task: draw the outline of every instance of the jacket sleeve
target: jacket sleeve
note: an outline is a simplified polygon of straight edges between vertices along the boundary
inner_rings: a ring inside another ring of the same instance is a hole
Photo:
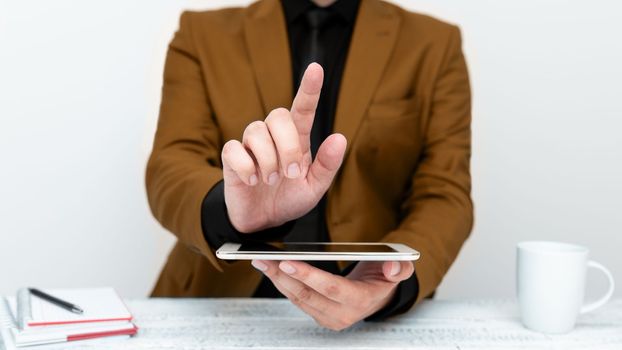
[[[471,150],[471,98],[468,74],[462,50],[459,30],[453,26],[438,72],[431,98],[430,112],[425,131],[425,142],[421,158],[410,185],[410,190],[401,207],[401,220],[398,228],[385,236],[385,241],[406,243],[420,251],[421,257],[415,264],[419,287],[418,301],[433,293],[455,259],[463,243],[467,239],[473,224],[473,205],[470,197],[471,183],[469,166]]]
[[[179,29],[169,46],[165,66],[159,119],[152,152],[146,168],[146,186],[149,204],[154,216],[167,229],[177,236],[180,241],[208,258],[218,270],[223,271],[202,232],[201,221],[201,205],[209,190],[222,179],[220,152],[222,142],[219,130],[214,119],[208,96],[209,96],[193,41],[192,32],[191,13],[184,13],[181,17]]]

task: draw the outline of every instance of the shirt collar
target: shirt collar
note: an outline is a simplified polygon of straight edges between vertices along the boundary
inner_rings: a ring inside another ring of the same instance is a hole
[[[300,16],[311,9],[318,7],[310,0],[281,0],[282,5],[284,12],[286,21],[290,23],[294,22]],[[360,0],[338,0],[326,8],[327,10],[336,12],[340,17],[352,25],[355,21]]]

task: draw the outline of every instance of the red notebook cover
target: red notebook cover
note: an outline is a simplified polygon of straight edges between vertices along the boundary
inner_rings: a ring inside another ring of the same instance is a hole
[[[95,332],[79,334],[69,335],[67,337],[67,341],[73,341],[91,339],[111,336],[128,335],[135,335],[139,329],[133,324],[133,328],[114,331],[109,331]]]

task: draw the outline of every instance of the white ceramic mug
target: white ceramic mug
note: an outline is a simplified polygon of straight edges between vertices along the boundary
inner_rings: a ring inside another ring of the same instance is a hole
[[[556,242],[534,241],[520,242],[517,247],[517,292],[522,322],[527,328],[544,333],[566,333],[573,329],[577,318],[580,313],[586,313],[594,310],[605,304],[613,296],[614,286],[614,279],[609,270],[600,264],[588,259],[589,249],[578,245]],[[583,305],[587,267],[593,267],[603,272],[609,280],[609,289],[603,297],[594,302]]]

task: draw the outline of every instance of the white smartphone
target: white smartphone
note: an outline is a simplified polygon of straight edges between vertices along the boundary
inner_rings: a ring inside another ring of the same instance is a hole
[[[251,242],[247,243],[226,243],[216,251],[217,258],[227,260],[276,260],[331,261],[416,261],[420,256],[419,252],[403,244],[391,243],[324,243],[306,242],[302,243],[260,242]]]

